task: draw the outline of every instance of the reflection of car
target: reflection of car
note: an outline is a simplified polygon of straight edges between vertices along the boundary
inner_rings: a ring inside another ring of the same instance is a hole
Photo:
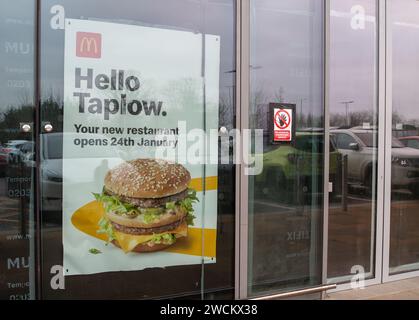
[[[25,140],[10,140],[12,141],[8,141],[8,142],[3,149],[3,152],[7,154],[8,156],[8,162],[11,163],[16,163],[19,161],[19,157],[21,152],[20,147],[29,142]]]
[[[4,176],[5,173],[7,168],[8,162],[8,154],[2,150],[4,149],[3,146],[0,146],[0,175],[3,176]]]
[[[415,149],[419,149],[419,136],[411,136],[407,137],[403,137],[398,139],[407,147],[413,148]]]
[[[15,162],[23,162],[26,156],[29,154],[34,152],[34,142],[30,141],[27,142],[18,146],[18,150],[16,153],[15,158]]]
[[[262,191],[269,196],[282,201],[293,201],[294,196],[306,194],[321,193],[323,189],[324,134],[320,133],[306,132],[297,132],[294,144],[277,146],[263,155],[264,165],[263,172],[259,175],[255,177],[256,188]],[[338,159],[340,155],[331,140],[330,149],[330,175],[333,183],[335,184],[338,171]]]
[[[331,133],[338,149],[342,154],[348,156],[348,178],[349,182],[361,184],[367,187],[371,186],[372,181],[373,165],[377,163],[377,143],[375,138],[377,131],[373,130],[359,129],[345,129],[343,130],[332,130]],[[419,194],[419,151],[415,149],[407,147],[396,138],[393,137],[392,146],[392,180],[393,188],[406,188],[416,194]]]
[[[35,153],[36,152],[28,152],[23,158],[22,163],[27,167],[34,167],[36,166]]]
[[[93,154],[87,152],[82,149],[78,152],[73,153],[65,159],[66,163],[64,172],[63,170],[63,145],[69,146],[74,145],[74,138],[80,136],[70,133],[66,134],[60,133],[41,134],[41,146],[40,150],[41,170],[41,181],[42,211],[46,212],[50,211],[57,212],[61,211],[63,203],[62,194],[63,180],[68,188],[83,188],[86,184],[91,188],[92,180],[98,186],[96,191],[100,191],[103,185],[103,176],[108,170],[121,162],[121,156],[118,150],[113,148],[97,148]],[[29,154],[25,161],[27,166],[34,166],[33,154]],[[86,138],[92,138],[103,139],[107,137],[97,135],[91,135]],[[89,190],[89,192],[95,192],[95,190]],[[96,170],[91,170],[93,166]]]

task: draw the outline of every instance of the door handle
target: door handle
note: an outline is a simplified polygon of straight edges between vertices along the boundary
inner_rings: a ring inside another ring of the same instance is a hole
[[[296,291],[267,296],[260,297],[251,299],[249,300],[256,300],[254,301],[263,300],[276,300],[281,299],[292,298],[310,294],[320,293],[325,291],[332,290],[337,288],[337,284],[332,284],[330,285],[326,285],[312,288],[304,289]]]

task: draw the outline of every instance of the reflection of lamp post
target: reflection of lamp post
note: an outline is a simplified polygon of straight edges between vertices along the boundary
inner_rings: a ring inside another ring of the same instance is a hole
[[[346,120],[348,128],[350,126],[349,119],[349,105],[354,103],[356,101],[344,101],[340,103],[343,104],[344,104],[346,109]]]
[[[229,107],[233,107],[233,104],[235,100],[235,90],[236,86],[234,85],[230,85],[232,86],[225,86],[228,88],[229,94],[228,100],[229,106]]]
[[[235,101],[235,97],[234,95],[236,87],[236,85],[231,85],[233,86],[225,86],[228,88],[229,92],[229,102],[231,101]],[[262,69],[264,67],[260,66],[256,66],[250,65],[249,68],[251,71],[258,70]],[[226,74],[234,74],[237,72],[236,69],[232,69],[224,72]],[[233,93],[233,98],[231,94],[231,93]]]
[[[300,101],[300,113],[298,117],[297,115],[297,119],[299,117],[301,120],[302,122],[303,117],[302,119],[303,113],[303,103],[304,101],[308,101],[308,99],[306,98],[301,98]]]

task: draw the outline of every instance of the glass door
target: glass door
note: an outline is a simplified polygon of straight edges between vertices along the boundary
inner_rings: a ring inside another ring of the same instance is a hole
[[[382,239],[377,238],[376,228],[378,219],[381,214],[381,204],[382,184],[378,178],[379,162],[382,156],[379,135],[383,132],[379,114],[379,96],[378,92],[379,78],[379,3],[375,0],[351,1],[332,0],[330,11],[330,78],[329,91],[330,137],[332,141],[330,156],[329,180],[333,185],[329,198],[328,241],[328,278],[330,283],[349,283],[356,274],[365,281],[379,277],[381,251],[375,249]]]
[[[220,164],[219,133],[235,129],[235,0],[209,1],[181,0],[172,1],[136,0],[113,1],[109,0],[40,0],[41,40],[40,46],[41,68],[41,200],[42,298],[139,299],[187,297],[201,299],[234,298],[235,228],[235,169],[231,162]],[[227,158],[232,153],[227,142]]]
[[[417,214],[419,210],[419,110],[417,106],[419,102],[415,83],[419,80],[419,76],[416,71],[419,65],[418,55],[419,51],[419,2],[411,0],[387,1],[387,41],[388,73],[387,103],[388,107],[387,126],[387,175],[389,179],[387,185],[387,203],[385,233],[386,237],[385,242],[384,275],[386,280],[395,280],[419,275],[419,222]]]
[[[324,163],[325,136],[324,131],[324,2],[300,0],[250,1],[250,56],[248,68],[250,84],[248,124],[250,129],[255,130],[255,138],[250,145],[258,162],[253,172],[244,178],[248,184],[248,196],[245,200],[248,207],[248,245],[247,284],[248,296],[260,296],[320,286],[322,282],[323,233]]]
[[[0,2],[0,140],[0,300],[19,300],[33,298],[33,278],[29,277],[33,266],[34,255],[29,241],[33,236],[34,188],[35,156],[35,137],[34,133],[35,113],[35,87],[34,83],[35,75],[35,60],[34,56],[35,38],[34,28],[35,24],[35,10],[34,1],[19,0],[15,1],[8,0]]]

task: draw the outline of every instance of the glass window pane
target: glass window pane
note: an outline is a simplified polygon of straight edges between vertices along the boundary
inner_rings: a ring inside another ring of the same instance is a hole
[[[35,11],[34,1],[16,0],[6,0],[0,2],[0,114],[0,252],[0,299],[19,300],[33,298],[33,284],[30,280],[29,272],[33,266],[33,254],[30,254],[30,239],[33,234],[33,215],[34,194],[33,189],[35,164],[34,159],[34,138],[33,134],[34,114],[34,30]],[[23,132],[20,127],[25,124],[31,127],[31,132]]]
[[[419,32],[419,5],[417,1],[409,0],[388,1],[388,15],[389,48],[392,58],[392,84],[393,126],[392,131],[394,141],[392,151],[391,179],[392,193],[390,235],[390,274],[397,274],[409,271],[419,270],[419,235],[417,231],[419,227],[418,213],[419,209],[419,152],[416,141],[419,135],[419,112],[417,106],[419,102],[417,92],[416,84],[419,80],[418,68],[419,64],[419,44],[418,40]],[[409,141],[408,147],[398,141],[399,137],[405,143]]]
[[[267,0],[263,1],[253,0],[251,4],[251,83],[250,129],[263,130],[263,139],[255,140],[255,150],[262,149],[263,169],[260,174],[249,176],[249,256],[248,275],[249,295],[259,295],[274,291],[285,291],[321,284],[323,194],[324,128],[323,118],[324,112],[323,89],[323,2],[316,0]],[[294,108],[293,124],[296,130],[291,143],[275,144],[272,139],[271,124],[273,117],[269,106],[274,103]]]
[[[330,15],[330,118],[331,134],[336,136],[337,154],[331,154],[330,179],[334,184],[333,191],[330,195],[329,212],[328,257],[328,277],[331,282],[347,282],[352,278],[354,271],[363,273],[366,278],[374,278],[375,234],[377,171],[378,139],[377,121],[378,117],[377,90],[377,0],[351,1],[332,0]]]
[[[172,214],[177,217],[182,216],[189,207],[192,196],[185,193],[165,194],[164,201],[158,195],[136,195],[121,197],[116,191],[105,189],[105,194],[98,196],[108,212],[134,219],[131,226],[124,225],[98,219],[98,212],[104,211],[100,206],[75,208],[67,215],[75,198],[88,204],[95,203],[92,192],[101,192],[107,172],[125,160],[132,160],[130,152],[152,157],[150,149],[160,133],[148,130],[154,128],[176,130],[172,125],[163,127],[174,119],[196,119],[187,123],[188,129],[217,129],[223,125],[229,130],[234,129],[235,109],[235,0],[210,1],[180,0],[125,0],[116,2],[112,0],[41,0],[41,55],[42,99],[41,112],[43,124],[51,123],[54,132],[42,134],[42,184],[43,294],[45,298],[131,298],[135,299],[168,297],[215,298],[232,298],[234,293],[235,170],[233,165],[191,165],[190,173],[200,201],[193,206],[200,229],[189,226],[187,236],[181,226],[190,221],[186,219],[169,223]],[[65,290],[54,290],[50,285],[51,267],[63,265],[63,261],[71,261],[71,268],[65,269]],[[101,106],[98,101],[71,103],[74,99],[69,90],[78,81],[86,94],[98,94],[104,100]],[[104,128],[106,123],[113,123],[115,128],[135,128],[126,139],[107,140],[118,135],[111,125],[108,132],[96,133],[95,126]],[[75,110],[84,113],[75,124],[89,122],[90,131],[77,136],[77,128],[67,125],[76,119],[67,115]],[[140,249],[173,244],[168,250],[136,255],[131,251],[144,244]],[[93,218],[91,232],[82,226],[90,225],[87,219],[80,223],[80,216]],[[82,151],[70,152],[69,145],[75,146],[84,144]],[[79,64],[68,73],[70,60]],[[161,116],[158,122],[152,117],[158,112]],[[135,126],[129,125],[136,113]],[[194,241],[185,243],[178,236]],[[157,260],[169,264],[165,269]],[[95,72],[89,85],[89,73]],[[132,261],[127,264],[121,263],[131,257]],[[126,253],[114,246],[115,241]],[[83,259],[77,263],[77,252]],[[107,264],[119,266],[111,270]],[[163,177],[156,182],[169,181]],[[113,241],[105,247],[106,239]],[[162,216],[168,219],[164,224]]]

